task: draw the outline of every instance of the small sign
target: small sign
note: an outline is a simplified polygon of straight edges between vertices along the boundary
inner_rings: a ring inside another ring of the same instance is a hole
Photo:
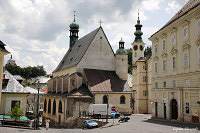
[[[115,116],[116,115],[116,111],[112,111],[111,114],[111,115]]]
[[[111,110],[114,111],[116,111],[116,107],[114,106],[112,106]]]

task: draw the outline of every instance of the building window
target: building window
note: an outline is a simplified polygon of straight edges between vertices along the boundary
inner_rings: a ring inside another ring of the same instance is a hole
[[[197,23],[198,25],[198,35],[200,35],[200,18]]]
[[[157,61],[155,64],[155,71],[157,74],[158,70]]]
[[[108,98],[105,94],[103,97],[103,102],[101,103],[105,104],[108,104]]]
[[[134,57],[137,57],[137,52],[135,52]]]
[[[173,87],[176,88],[176,80],[173,80]]]
[[[44,112],[46,112],[46,108],[47,102],[45,97],[44,106]]]
[[[143,76],[143,82],[147,82],[147,76]]]
[[[123,94],[120,98],[120,104],[125,104],[125,96]]]
[[[146,91],[143,91],[143,96],[147,96],[148,95],[148,91],[144,90]]]
[[[143,69],[146,70],[147,70],[147,66],[143,66]]]
[[[163,82],[163,87],[166,88],[166,82]]]
[[[186,88],[190,87],[190,81],[191,80],[187,79],[185,81],[185,86]]]
[[[56,114],[56,102],[54,98],[53,107],[53,115]]]
[[[173,34],[172,37],[172,46],[173,48],[176,44],[176,34]]]
[[[163,60],[163,72],[166,72],[166,60]]]
[[[20,106],[20,101],[14,100],[11,102],[11,112],[12,110],[16,105],[18,102],[19,104],[19,108]]]
[[[184,30],[184,40],[188,40],[188,27],[185,27]]]
[[[158,88],[158,84],[159,83],[155,82],[155,88]]]
[[[172,57],[173,61],[173,69],[177,68],[176,67],[176,57]]]
[[[184,55],[184,67],[187,67],[188,65],[188,53],[185,52]]]
[[[59,105],[58,110],[59,113],[62,113],[62,103],[63,102],[59,101]]]
[[[190,113],[189,104],[190,103],[186,102],[185,110],[186,114],[189,114]]]
[[[51,100],[49,98],[48,105],[48,113],[51,113]]]
[[[166,40],[163,40],[162,45],[164,51],[166,47]]]
[[[155,53],[157,53],[157,45],[155,45]]]

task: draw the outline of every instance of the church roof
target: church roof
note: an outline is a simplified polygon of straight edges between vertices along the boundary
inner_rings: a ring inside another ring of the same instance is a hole
[[[5,48],[6,45],[0,40],[0,51],[4,52],[9,53]]]
[[[67,52],[57,67],[53,72],[56,72],[67,68],[72,67],[78,64],[81,60],[87,50],[97,33],[101,27],[100,27],[96,29],[83,37],[76,41],[76,42],[72,48],[69,48]]]
[[[176,14],[176,15],[171,18],[162,28],[151,36],[152,37],[157,33],[172,23],[178,19],[183,16],[196,7],[200,5],[200,0],[190,0],[183,6],[184,7],[180,9]]]
[[[88,85],[90,88],[91,92],[125,92],[131,92],[131,90],[129,86],[127,81],[123,80],[121,80],[115,72],[115,71],[100,70],[92,69],[84,69],[85,74],[88,81]]]

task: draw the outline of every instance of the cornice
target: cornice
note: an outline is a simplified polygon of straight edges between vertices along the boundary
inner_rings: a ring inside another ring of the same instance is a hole
[[[190,45],[188,40],[186,41],[185,41],[182,47],[183,50],[188,49],[192,46]]]
[[[181,22],[182,27],[186,27],[185,26],[189,25],[190,21],[189,20],[185,20]]]
[[[167,36],[167,34],[166,33],[162,33],[161,38],[161,39],[165,39]]]
[[[158,56],[154,56],[154,59],[153,57],[154,61],[158,61],[159,59],[159,57]]]
[[[179,51],[177,49],[173,47],[171,51],[169,52],[173,55],[174,55]]]

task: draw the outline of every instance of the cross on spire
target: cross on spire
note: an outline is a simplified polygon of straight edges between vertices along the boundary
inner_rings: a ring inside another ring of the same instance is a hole
[[[76,11],[74,9],[74,21],[75,23],[75,18],[76,14],[75,16]]]
[[[99,20],[100,27],[103,22],[100,20],[100,22]]]
[[[138,21],[139,19],[139,8],[138,10]]]

